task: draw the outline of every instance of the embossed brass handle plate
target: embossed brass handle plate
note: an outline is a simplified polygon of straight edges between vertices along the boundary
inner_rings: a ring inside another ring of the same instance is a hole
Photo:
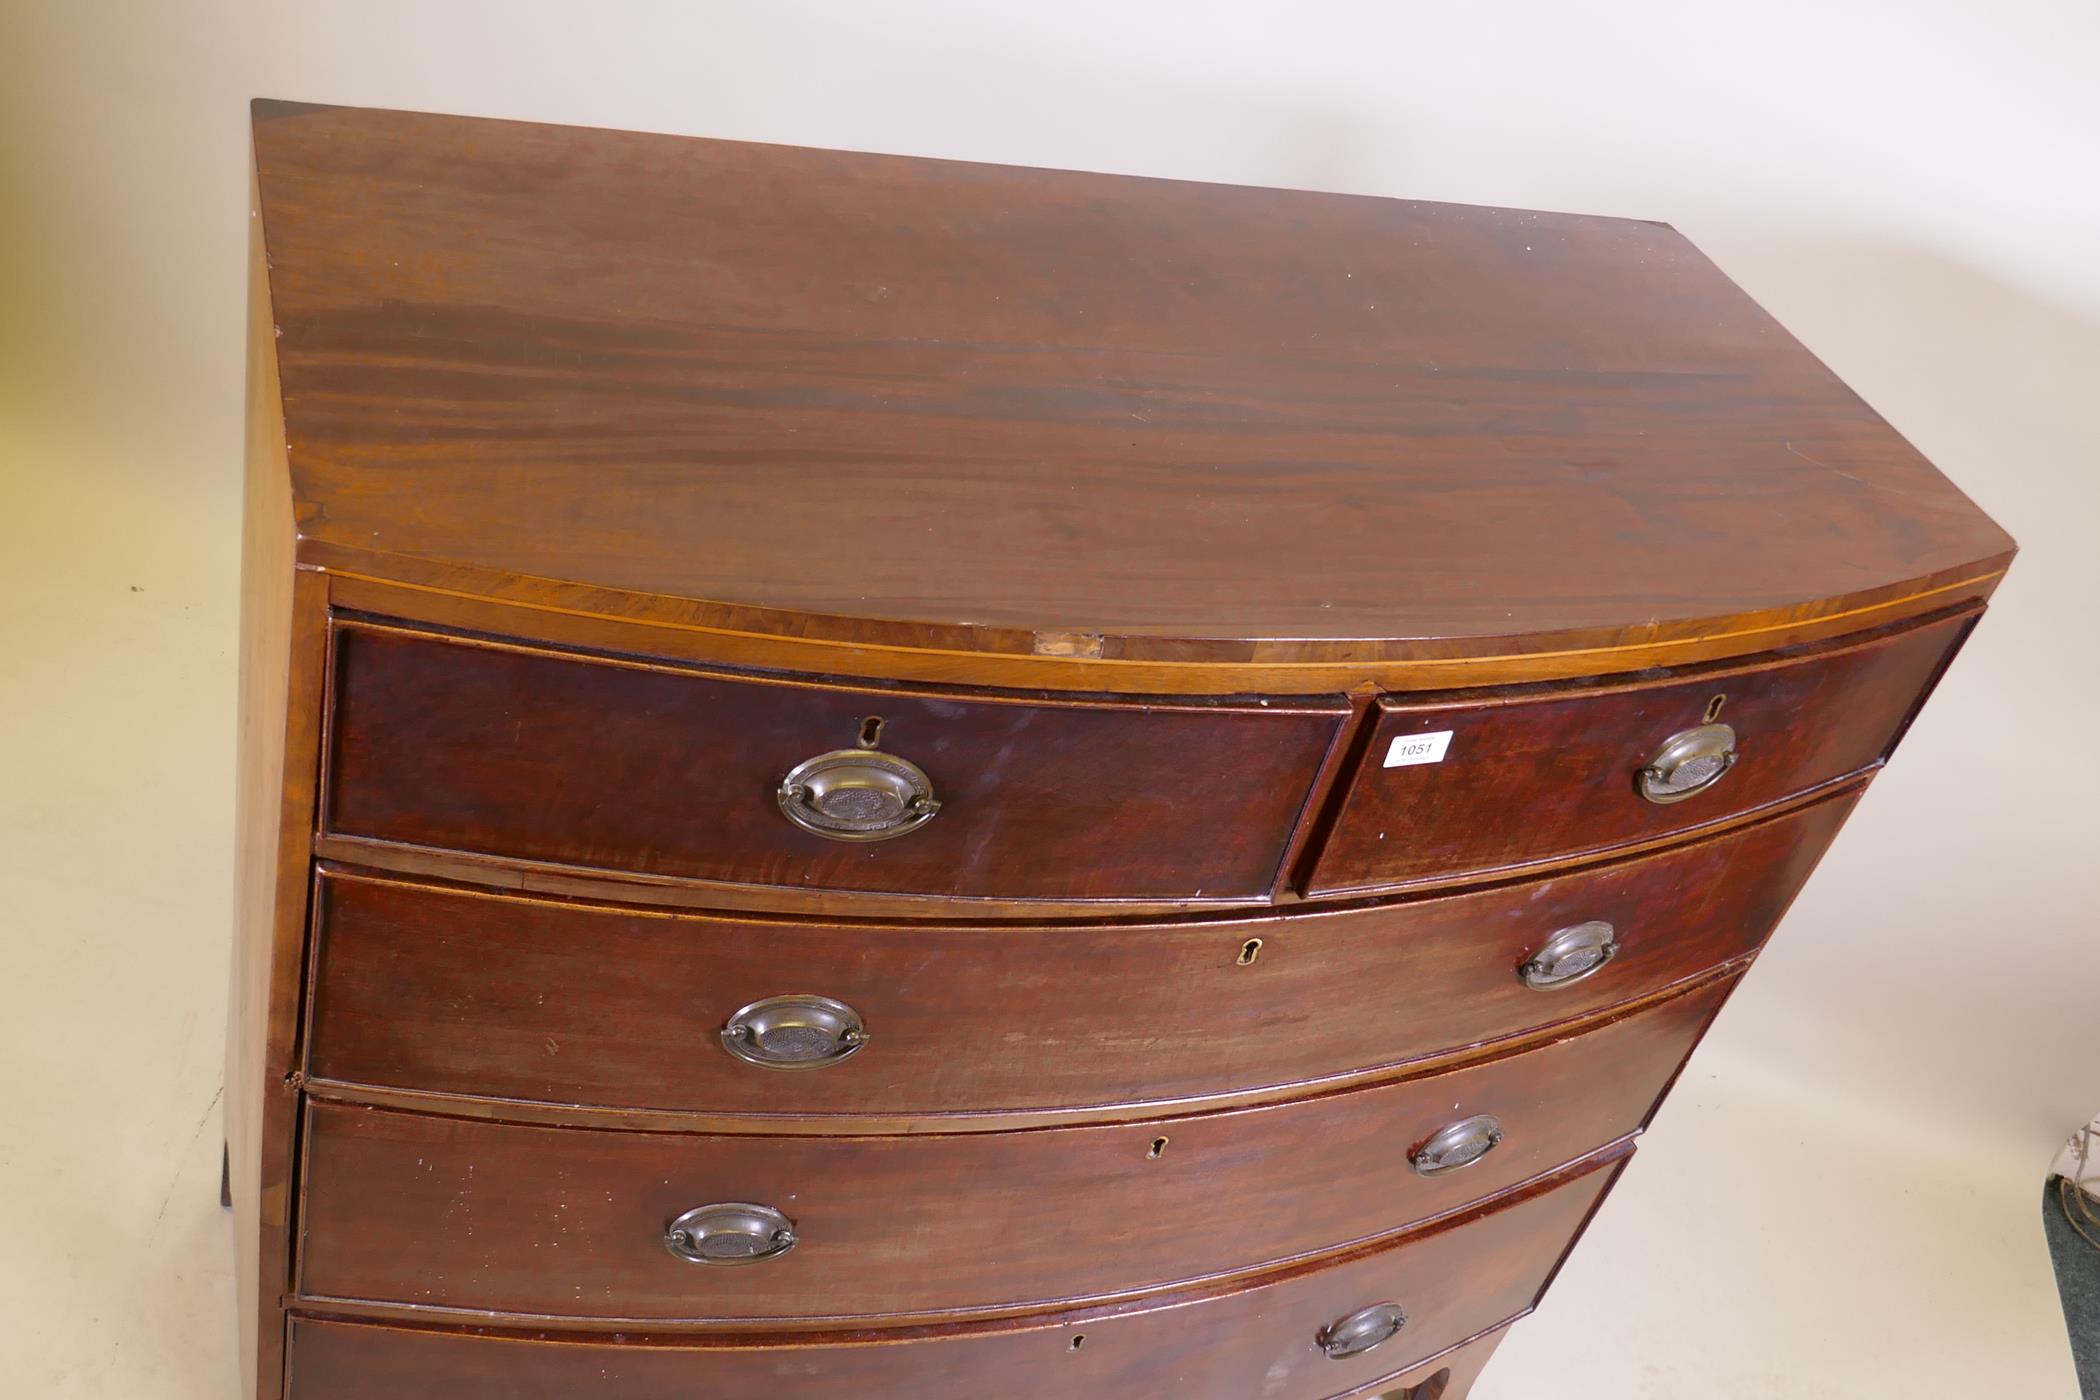
[[[735,1058],[764,1068],[793,1070],[819,1068],[839,1063],[859,1051],[867,1043],[867,1034],[859,1013],[845,1003],[815,994],[793,994],[762,999],[737,1010],[720,1032],[723,1047]]]
[[[925,772],[909,761],[874,749],[842,749],[817,755],[797,765],[783,779],[776,793],[781,810],[794,825],[826,839],[850,842],[871,842],[892,839],[924,826],[941,808]]]
[[[1341,1360],[1364,1354],[1384,1343],[1400,1332],[1408,1319],[1396,1303],[1384,1302],[1362,1308],[1331,1323],[1318,1334],[1317,1343],[1329,1359]]]
[[[1614,925],[1602,920],[1590,920],[1563,928],[1550,935],[1534,954],[1518,968],[1520,979],[1531,989],[1545,991],[1573,985],[1599,971],[1619,952]]]
[[[1669,804],[1685,800],[1713,786],[1735,764],[1738,755],[1735,731],[1728,724],[1708,723],[1678,733],[1668,738],[1636,776],[1636,787],[1643,798],[1656,804]]]
[[[1439,1129],[1409,1154],[1410,1164],[1418,1175],[1429,1178],[1450,1174],[1476,1164],[1503,1141],[1500,1122],[1493,1115],[1481,1114],[1453,1122]]]
[[[666,1228],[665,1243],[670,1253],[688,1262],[714,1266],[741,1265],[775,1259],[789,1252],[798,1242],[791,1221],[775,1208],[758,1204],[731,1202],[701,1206],[681,1214]]]

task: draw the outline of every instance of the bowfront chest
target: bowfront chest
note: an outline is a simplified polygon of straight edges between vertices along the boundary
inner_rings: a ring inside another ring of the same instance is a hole
[[[275,103],[256,104],[237,944],[227,1123],[250,1400],[643,1400],[839,1396],[1457,1400],[1546,1285],[1625,1167],[1654,1108],[1977,620],[2014,550],[2008,538],[1677,233],[1659,224]]]

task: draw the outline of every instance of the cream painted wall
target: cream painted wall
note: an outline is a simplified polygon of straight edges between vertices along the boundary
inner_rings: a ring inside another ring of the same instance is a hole
[[[2070,1394],[2050,1341],[2046,1279],[2021,1252],[2039,1174],[2060,1137],[2100,1106],[2093,814],[2100,750],[2084,729],[2100,683],[2091,621],[2100,567],[2100,7],[2068,0],[1767,0],[1760,4],[1094,4],[188,3],[0,0],[0,886],[0,1147],[0,1309],[95,1310],[126,1339],[0,1320],[44,1395],[216,1395],[219,1224],[190,1195],[217,1160],[212,1106],[227,919],[247,97],[267,95],[978,159],[1665,218],[1685,231],[2009,528],[2026,547],[1997,605],[1710,1042],[1586,1257],[1497,1374],[1501,1394],[1792,1395],[1791,1353],[1855,1378],[1819,1394],[1956,1395],[1960,1368],[1991,1354],[2006,1395]],[[1864,1297],[1933,1275],[1981,1280],[1876,1306]],[[1736,1280],[1656,1289],[1650,1268]],[[1720,1206],[1731,1222],[1708,1239],[1682,1217]],[[1897,1265],[1860,1263],[1898,1237]]]

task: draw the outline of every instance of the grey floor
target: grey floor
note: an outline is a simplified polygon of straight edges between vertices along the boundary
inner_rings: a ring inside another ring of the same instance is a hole
[[[2100,1203],[2086,1202],[2093,1219],[2081,1213],[2075,1223],[2070,1213],[2079,1209],[2076,1198],[2067,1198],[2062,1177],[2051,1177],[2044,1188],[2042,1207],[2043,1222],[2062,1297],[2069,1342],[2084,1400],[2100,1400],[2100,1243]]]

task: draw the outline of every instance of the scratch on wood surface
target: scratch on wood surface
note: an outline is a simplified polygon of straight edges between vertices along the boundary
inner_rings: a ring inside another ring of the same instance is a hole
[[[1788,452],[1803,460],[1855,482],[1863,480],[1854,473],[1820,460],[1798,449],[1791,440],[1786,440],[1783,445]]]
[[[217,1108],[223,1096],[223,1085],[213,1095],[203,1111],[185,1146],[184,1157],[202,1134],[213,1110]],[[175,1179],[171,1179],[147,1238],[149,1242],[155,1236],[163,1221],[167,1210],[180,1183],[178,1170]]]

